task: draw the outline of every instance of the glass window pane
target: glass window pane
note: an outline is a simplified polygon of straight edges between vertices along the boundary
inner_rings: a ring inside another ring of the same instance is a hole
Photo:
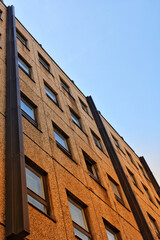
[[[158,233],[159,233],[158,229],[156,225],[155,220],[154,220],[150,218],[152,226],[157,234]]]
[[[118,140],[113,137],[114,142],[117,147],[119,147],[119,145]]]
[[[49,64],[43,59],[39,56],[39,60],[42,65],[49,71]]]
[[[62,81],[61,80],[61,84],[64,89],[69,93],[70,93],[69,87]]]
[[[102,149],[102,147],[99,139],[94,135],[93,134],[94,141],[97,147],[100,147],[98,148]]]
[[[114,234],[107,229],[106,228],[106,232],[107,234],[108,240],[117,240],[117,237],[114,235],[116,234]]]
[[[86,161],[86,163],[88,171],[94,175],[94,173],[92,169],[92,164],[90,162]]]
[[[84,220],[83,213],[82,215],[82,210],[76,206],[71,202],[69,200],[69,205],[71,216],[73,221],[83,228],[87,230],[89,230],[85,228],[87,227],[86,226]]]
[[[16,32],[17,37],[26,47],[27,43],[27,42],[25,38],[18,32]]]
[[[82,239],[83,240],[89,240],[88,236],[87,236],[83,233],[74,227],[74,231],[75,235]]]
[[[35,117],[34,110],[30,104],[29,106],[29,102],[28,104],[25,100],[21,99],[21,109],[26,113],[34,120],[35,120]]]
[[[122,198],[118,189],[118,186],[114,183],[111,181],[110,181],[112,189],[113,189],[114,194],[120,198],[121,200]]]
[[[27,196],[28,200],[28,202],[29,202],[35,206],[42,211],[46,213],[46,207],[41,203],[32,197],[28,194]]]
[[[56,94],[55,94],[46,86],[45,85],[45,90],[47,95],[56,103],[57,103]]]
[[[81,126],[79,120],[72,112],[71,115],[73,122],[79,126],[80,128]]]
[[[55,138],[58,143],[66,149],[69,150],[68,147],[66,139],[61,135],[63,134],[60,134],[55,128],[54,130]]]
[[[133,163],[133,161],[132,157],[128,151],[127,154],[131,162]]]
[[[130,175],[131,179],[134,185],[137,185],[133,175],[131,173]]]
[[[25,64],[22,59],[18,58],[18,64],[29,76],[30,74],[30,67]]]
[[[86,105],[82,102],[80,100],[82,108],[86,113],[88,113],[88,109]]]
[[[42,177],[40,176],[39,176],[32,171],[26,167],[26,172],[27,188],[28,188],[41,197],[44,198],[44,194],[43,187]]]

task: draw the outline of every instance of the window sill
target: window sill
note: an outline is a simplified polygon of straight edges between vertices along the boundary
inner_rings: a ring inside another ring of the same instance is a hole
[[[54,76],[50,70],[51,69],[47,69],[39,60],[39,62],[48,73],[50,73],[54,78]]]
[[[125,155],[126,155],[120,147],[116,145],[117,148]]]
[[[130,212],[130,211],[125,205],[123,201],[123,200],[120,199],[116,196],[115,195],[116,200],[127,210]]]
[[[87,133],[77,124],[72,120],[72,121],[84,134],[88,137]]]
[[[38,208],[34,205],[32,203],[28,202],[28,204],[37,210],[45,216],[51,220],[55,223],[56,223],[56,219],[47,214]]]
[[[38,130],[42,133],[42,132],[38,127],[36,122],[33,121],[35,120],[33,120],[26,114],[25,114],[23,110],[21,110],[22,112],[22,116],[27,120]]]
[[[53,98],[49,97],[46,93],[46,96],[59,108],[63,113],[63,109],[59,106],[58,102],[57,104],[54,100],[51,99]]]
[[[65,91],[65,93],[66,91],[68,95],[75,101],[75,98],[70,94],[72,93],[68,92],[62,85],[62,87]]]
[[[71,153],[68,151],[61,145],[57,142],[56,143],[57,147],[71,159],[74,163],[78,164],[72,157]]]
[[[93,117],[89,114],[90,113],[86,111],[82,108],[85,113],[93,120]]]
[[[29,52],[30,50],[27,45],[25,45],[17,36],[17,38],[22,45],[25,46],[25,47]]]
[[[99,180],[94,177],[95,176],[89,173],[89,176],[97,183],[106,191],[106,188],[101,184]]]
[[[102,149],[98,146],[95,144],[98,149],[102,151],[101,152],[109,158],[109,156],[102,150],[104,149]]]
[[[133,183],[136,188],[143,194],[144,194],[142,190],[136,185]]]
[[[157,206],[153,201],[149,199],[152,204],[157,208],[159,208]]]
[[[35,84],[35,82],[31,76],[31,75],[26,72],[25,71],[21,66],[17,66],[31,79]]]

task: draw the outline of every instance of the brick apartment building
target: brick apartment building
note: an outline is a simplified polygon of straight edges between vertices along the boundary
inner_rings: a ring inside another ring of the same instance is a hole
[[[14,7],[5,7],[4,3],[0,2],[0,79],[1,83],[0,90],[0,179],[0,240],[8,239],[51,240],[71,240],[75,239],[90,240],[147,240],[160,239],[160,188],[144,158],[138,157],[133,150],[98,111],[91,97],[86,97],[46,52],[14,15]]]

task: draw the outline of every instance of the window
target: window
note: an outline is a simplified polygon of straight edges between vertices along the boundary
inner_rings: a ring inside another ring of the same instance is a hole
[[[102,147],[100,139],[93,131],[91,131],[92,133],[93,138],[96,146],[100,149],[103,150]]]
[[[61,83],[62,88],[63,86],[63,90],[64,88],[66,92],[69,92],[67,93],[71,95],[69,87],[60,77]]]
[[[143,186],[145,191],[150,201],[153,202],[153,201],[149,192],[148,188],[144,185]]]
[[[39,209],[45,213],[49,213],[49,205],[47,200],[47,194],[45,186],[45,178],[46,172],[45,174],[43,170],[36,170],[33,168],[28,164],[26,164],[26,176],[27,188],[27,192],[28,202],[32,204]]]
[[[17,38],[21,41],[21,43],[27,47],[27,39],[17,30],[16,29],[16,34]]]
[[[31,68],[29,64],[19,55],[18,56],[18,64],[21,69],[28,75],[31,77]]]
[[[38,53],[39,58],[39,62],[43,65],[44,68],[50,72],[50,66],[44,58],[39,54]]]
[[[154,230],[158,236],[159,240],[160,238],[160,233],[155,219],[148,214],[150,219],[151,224]]]
[[[109,240],[117,240],[117,238],[116,233],[115,233],[111,230],[107,228],[106,227],[106,231],[108,239]]]
[[[0,9],[0,20],[2,20],[2,11]]]
[[[74,111],[70,109],[71,113],[71,117],[73,122],[80,128],[82,128],[80,120],[80,118]]]
[[[119,185],[109,176],[110,183],[113,191],[115,195],[117,201],[118,201],[124,205],[124,203],[120,192]]]
[[[97,171],[96,163],[85,153],[83,152],[84,157],[88,171],[89,175],[93,177],[97,180],[99,180],[98,176]]]
[[[116,147],[120,148],[118,140],[112,135],[113,141],[114,139],[114,145],[115,143]]]
[[[81,106],[84,111],[88,114],[89,114],[89,112],[87,107],[80,99]]]
[[[70,212],[73,224],[74,232],[75,236],[79,239],[83,240],[87,240],[91,239],[91,233],[90,235],[89,230],[86,218],[85,215],[84,208],[83,204],[82,206],[78,204],[71,199],[69,198],[68,200]]]
[[[131,154],[127,151],[126,152],[130,161],[134,164]]]
[[[45,90],[46,94],[52,101],[58,105],[57,94],[52,91],[46,84],[45,86]]]
[[[137,183],[135,179],[134,174],[128,169],[129,174],[132,181],[135,186],[137,187]]]
[[[35,105],[32,104],[29,99],[28,99],[24,96],[22,95],[21,99],[21,103],[22,115],[24,116],[35,125],[37,125],[36,120],[36,109]]]
[[[147,173],[145,171],[141,165],[139,165],[139,167],[144,177],[148,179]]]
[[[60,147],[63,151],[64,149],[66,153],[67,150],[67,152],[71,152],[70,151],[68,144],[68,137],[63,131],[53,124],[54,132],[55,139],[58,147]]]
[[[106,232],[108,239],[109,240],[119,240],[120,238],[120,231],[117,229],[107,221],[104,219],[103,219],[105,226]]]

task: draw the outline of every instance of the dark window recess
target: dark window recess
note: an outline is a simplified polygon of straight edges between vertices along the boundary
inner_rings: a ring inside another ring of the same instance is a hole
[[[16,29],[16,34],[17,38],[21,41],[21,43],[27,47],[27,39],[17,30]]]
[[[81,121],[79,116],[71,109],[70,109],[72,121],[80,128],[82,129]]]
[[[89,175],[93,177],[97,180],[99,180],[99,178],[97,172],[97,168],[96,164],[87,154],[83,152],[84,157],[85,161],[88,171]]]
[[[75,237],[82,240],[87,240],[91,239],[91,234],[90,234],[88,226],[87,221],[85,214],[84,207],[80,205],[75,201],[69,198],[68,200],[70,212],[72,220],[74,231]]]
[[[35,125],[37,126],[36,113],[36,109],[35,105],[32,104],[30,100],[22,95],[21,98],[21,103],[22,115],[25,117]]]
[[[27,188],[27,192],[28,202],[30,203],[39,209],[43,212],[47,214],[49,214],[49,210],[48,195],[46,185],[46,174],[43,170],[39,170],[35,168],[32,168],[27,162],[26,167],[26,176]]]
[[[88,114],[89,114],[88,108],[80,99],[81,106],[84,111]]]
[[[39,61],[43,66],[44,68],[50,72],[50,66],[46,60],[39,54],[38,53]]]
[[[120,148],[120,146],[118,141],[112,134],[113,141],[114,139],[114,145],[115,143],[116,147]]]
[[[45,90],[46,94],[52,101],[58,105],[57,94],[52,91],[46,84],[45,86]]]
[[[18,56],[18,65],[27,75],[31,77],[31,67],[19,54]]]
[[[148,188],[147,188],[144,184],[143,187],[149,200],[153,203],[153,200],[149,192]]]
[[[101,141],[99,137],[92,131],[91,130],[93,138],[96,146],[103,151]]]
[[[159,239],[160,239],[160,232],[158,228],[158,226],[155,219],[151,216],[148,214],[148,215],[150,219],[151,224]]]
[[[61,82],[61,85],[63,89],[65,89],[66,92],[71,95],[70,89],[68,85],[60,78]]]
[[[128,168],[128,172],[133,183],[137,188],[137,183],[135,179],[134,175]]]
[[[124,201],[123,200],[120,192],[119,185],[110,177],[109,176],[110,183],[113,191],[115,195],[117,201],[118,201],[124,205]]]
[[[0,20],[2,20],[2,11],[0,9]]]
[[[142,173],[144,177],[148,179],[147,173],[145,171],[141,165],[139,165],[139,167],[141,171],[141,173]]]
[[[132,162],[134,165],[134,162],[131,155],[127,150],[126,152],[128,157],[131,163]]]

